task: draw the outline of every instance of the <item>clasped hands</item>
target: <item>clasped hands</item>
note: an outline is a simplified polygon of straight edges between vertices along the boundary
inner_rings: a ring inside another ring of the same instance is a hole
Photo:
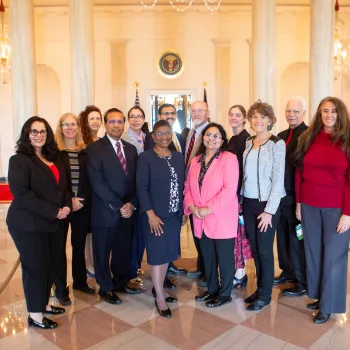
[[[129,202],[127,204],[126,202],[120,210],[120,213],[123,218],[128,218],[132,216],[134,210],[134,206]]]
[[[200,220],[204,218],[212,213],[210,209],[208,207],[204,207],[200,208],[192,204],[193,205],[189,206],[189,210],[190,210],[193,216]]]
[[[63,219],[68,218],[66,217],[70,214],[71,210],[69,207],[65,206],[65,207],[59,209],[59,211],[56,217],[56,218],[60,220]]]

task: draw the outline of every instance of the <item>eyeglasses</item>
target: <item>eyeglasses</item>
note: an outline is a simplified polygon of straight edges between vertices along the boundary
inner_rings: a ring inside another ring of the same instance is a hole
[[[168,132],[156,132],[155,135],[160,138],[161,137],[164,135],[167,137],[171,137],[172,136],[172,132],[170,131],[166,131]]]
[[[125,122],[122,120],[117,120],[111,119],[113,120],[109,120],[108,123],[110,125],[116,125],[114,124],[123,125]]]
[[[302,110],[285,110],[285,113],[288,114],[298,115],[301,111],[302,113]]]
[[[221,139],[222,139],[221,135],[217,134],[205,133],[205,135],[203,135],[209,139],[213,138],[212,137],[217,141]]]
[[[133,120],[140,120],[144,118],[144,116],[142,115],[130,115],[128,118],[128,119]]]
[[[166,116],[171,116],[169,115],[174,116],[176,115],[176,112],[172,111],[174,112],[162,112],[161,114],[165,115]]]
[[[195,114],[202,115],[206,113],[207,111],[208,110],[197,109],[199,110],[192,109],[191,112],[191,114]]]
[[[77,128],[78,126],[78,124],[76,123],[64,123],[60,125],[62,126],[61,127],[65,129],[68,129],[69,127],[73,128]]]
[[[236,117],[234,116],[238,117],[242,117],[244,115],[240,113],[228,113],[228,116],[231,117]]]
[[[41,136],[45,136],[47,135],[47,131],[45,130],[41,130],[39,131],[35,129],[31,129],[33,130],[30,130],[30,134],[33,136],[38,136],[39,133]]]

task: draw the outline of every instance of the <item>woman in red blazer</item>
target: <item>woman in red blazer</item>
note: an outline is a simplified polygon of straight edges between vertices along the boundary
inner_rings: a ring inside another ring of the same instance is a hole
[[[239,173],[239,166],[236,156],[227,151],[227,134],[221,125],[211,122],[202,132],[202,143],[195,158],[191,162],[185,186],[184,210],[186,215],[193,214],[194,234],[200,241],[200,246],[204,261],[205,272],[208,285],[208,290],[205,294],[196,296],[196,301],[206,301],[206,307],[217,307],[231,301],[231,292],[234,275],[234,239],[237,235],[238,215],[238,208],[237,189]],[[220,272],[221,286],[218,281],[218,267]]]

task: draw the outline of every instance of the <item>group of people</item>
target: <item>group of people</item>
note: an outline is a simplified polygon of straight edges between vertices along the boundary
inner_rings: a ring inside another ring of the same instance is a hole
[[[217,307],[231,302],[231,289],[246,286],[245,262],[253,257],[256,269],[257,290],[245,299],[248,311],[259,310],[270,304],[273,284],[293,283],[282,292],[288,296],[300,296],[306,294],[315,301],[307,305],[309,309],[318,310],[314,323],[325,323],[332,313],[344,313],[346,308],[347,265],[350,234],[350,122],[348,110],[342,101],[334,97],[327,97],[321,101],[308,128],[303,121],[306,114],[306,103],[301,97],[293,97],[286,103],[285,116],[290,127],[276,136],[270,133],[277,119],[270,104],[257,101],[247,111],[240,104],[229,108],[228,119],[233,135],[230,141],[222,125],[210,122],[207,102],[195,101],[190,108],[192,126],[186,138],[171,129],[177,118],[176,108],[170,104],[160,105],[157,120],[150,133],[144,129],[145,113],[139,106],[132,107],[126,117],[118,108],[111,108],[102,115],[96,106],[88,106],[78,117],[70,112],[62,116],[54,133],[45,119],[38,117],[29,118],[22,128],[15,155],[10,158],[8,179],[14,198],[7,215],[8,228],[20,254],[29,325],[46,329],[58,327],[56,323],[43,315],[65,313],[65,308],[48,305],[52,283],[56,284],[56,295],[62,306],[70,303],[67,276],[66,242],[69,224],[71,229],[73,289],[90,294],[96,290],[87,284],[85,253],[86,237],[91,231],[92,237],[95,274],[100,297],[110,304],[122,304],[119,293],[137,294],[142,291],[138,278],[145,249],[151,272],[156,309],[162,317],[172,317],[167,304],[178,301],[166,291],[177,287],[167,276],[177,274],[200,278],[199,285],[208,289],[194,298],[199,302],[205,302],[207,307]],[[180,230],[189,218],[198,257],[196,271],[187,271],[174,265],[181,253]],[[276,230],[278,256],[282,275],[274,276],[273,244]],[[102,139],[96,135],[103,121],[106,133]],[[247,121],[255,135],[251,137],[245,127]],[[130,127],[125,131],[126,118]]]

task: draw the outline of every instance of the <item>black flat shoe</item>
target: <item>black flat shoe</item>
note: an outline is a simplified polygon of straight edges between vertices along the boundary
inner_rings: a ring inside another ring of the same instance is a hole
[[[274,280],[273,284],[276,285],[280,284],[293,283],[297,282],[294,278],[288,277],[286,277],[281,274],[281,275],[274,278]]]
[[[331,314],[321,312],[320,310],[315,317],[314,319],[314,323],[316,324],[320,324],[324,323],[328,321],[331,315]]]
[[[171,290],[176,289],[176,285],[173,283],[172,282],[169,278],[165,277],[164,284],[163,282],[163,286],[165,289],[169,289]]]
[[[104,300],[108,303],[113,304],[121,304],[122,302],[122,301],[114,291],[110,291],[103,295]]]
[[[284,295],[289,296],[295,297],[305,295],[307,292],[306,288],[303,286],[299,284],[297,284],[293,286],[293,287],[285,289],[282,292]]]
[[[169,308],[165,310],[160,310],[158,307],[157,301],[155,299],[155,305],[160,316],[164,317],[169,318],[172,316],[171,310]]]
[[[257,301],[258,295],[257,291],[255,292],[251,295],[249,296],[245,299],[244,298],[244,302],[249,304],[253,303],[256,299]]]
[[[67,306],[71,305],[71,301],[68,295],[64,295],[66,296],[58,297],[56,296],[59,302],[62,306]]]
[[[113,292],[117,293],[134,294],[138,294],[142,292],[141,288],[134,287],[127,285],[126,284],[123,288],[119,288],[113,289]]]
[[[207,287],[207,282],[206,277],[203,277],[199,280],[201,281],[198,281],[197,285],[200,287]]]
[[[51,310],[46,310],[44,313],[55,315],[59,314],[63,314],[65,311],[65,309],[60,307],[56,307],[51,305]]]
[[[31,327],[37,327],[43,329],[52,329],[57,327],[59,325],[55,322],[45,317],[44,316],[41,323],[34,320],[29,316],[28,317],[28,326]]]
[[[320,304],[319,300],[316,300],[315,302],[307,304],[307,308],[311,310],[319,310]]]
[[[169,275],[185,275],[187,274],[187,270],[185,269],[178,268],[172,263],[170,263],[168,268],[167,273]]]
[[[201,278],[203,274],[202,271],[197,270],[195,271],[187,271],[187,276],[190,278]]]
[[[196,301],[201,302],[206,301],[206,302],[216,298],[217,296],[216,292],[215,294],[210,294],[209,292],[205,292],[205,293],[201,295],[197,295],[195,298]]]
[[[169,297],[165,297],[165,301],[168,303],[176,303],[178,300],[175,298],[168,296]],[[154,286],[152,289],[152,294],[155,299],[156,297],[156,292]]]
[[[206,306],[212,308],[218,307],[223,305],[232,301],[232,297],[229,297],[224,299],[220,299],[220,297],[216,297],[215,299],[210,300],[206,302]]]
[[[239,279],[235,277],[234,278],[232,288],[233,289],[237,288],[238,286],[245,287],[246,287],[248,279],[247,280],[247,275],[244,276],[240,279]]]
[[[95,294],[96,290],[91,286],[87,284],[85,286],[81,287],[74,287],[74,284],[73,286],[73,290],[81,291],[82,292],[86,294]]]
[[[270,303],[266,303],[263,301],[259,300],[255,300],[253,303],[249,304],[246,308],[247,311],[256,311],[260,310],[267,305],[271,304]]]

